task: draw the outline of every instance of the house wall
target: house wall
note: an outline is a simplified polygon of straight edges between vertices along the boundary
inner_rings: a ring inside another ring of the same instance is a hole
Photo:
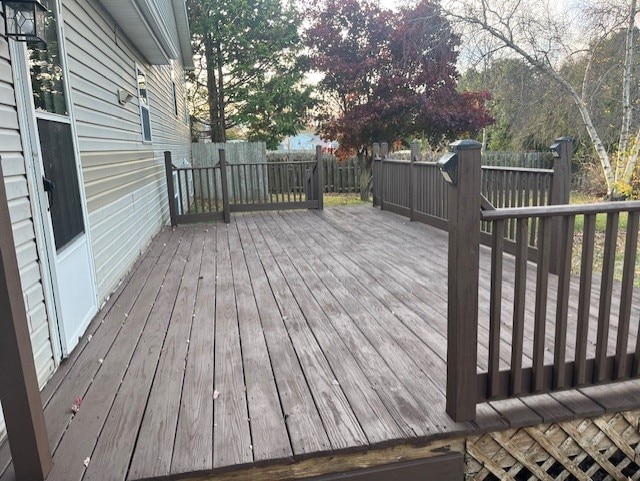
[[[168,220],[168,211],[163,152],[170,149],[177,164],[190,160],[190,140],[183,81],[184,75],[180,60],[169,66],[150,66],[96,0],[64,1],[62,8],[71,94],[88,208],[89,224],[100,304],[107,298],[151,239]],[[21,142],[8,46],[4,33],[4,21],[0,17],[0,147],[19,264],[39,382],[42,387],[56,369],[42,282],[41,265],[38,254],[26,165]],[[153,139],[152,143],[143,143],[137,94],[136,64],[146,72]],[[119,104],[117,92],[120,87],[134,94],[134,100],[124,105]],[[171,75],[173,69],[177,88],[178,116],[174,112]],[[4,435],[4,423],[0,414],[0,440]]]
[[[19,128],[9,49],[4,32],[4,21],[0,14],[0,154],[12,225],[17,257],[32,343],[39,384],[42,387],[54,372],[56,366],[50,336],[47,311],[44,299],[44,291],[41,279],[41,265],[35,238],[35,233],[26,167]],[[5,426],[3,416],[0,410],[0,440],[5,434]]]
[[[74,106],[83,176],[88,206],[89,221],[100,302],[111,292],[152,237],[168,219],[163,152],[170,149],[177,164],[190,158],[190,141],[183,82],[184,73],[178,61],[172,66],[149,66],[97,1],[64,1],[63,9],[72,101]],[[148,87],[153,143],[143,143],[137,97],[125,105],[118,103],[117,90],[123,88],[137,95],[136,63],[145,71]],[[174,113],[171,78],[172,68],[177,87],[178,115]],[[175,21],[170,18],[175,32]]]

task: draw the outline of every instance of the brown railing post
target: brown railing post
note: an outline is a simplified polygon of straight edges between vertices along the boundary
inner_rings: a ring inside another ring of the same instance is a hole
[[[221,180],[221,185],[223,205],[223,210],[224,222],[229,225],[230,222],[230,215],[229,196],[228,187],[227,170],[226,155],[224,149],[219,149],[219,157]]]
[[[409,218],[412,222],[414,219],[414,213],[416,201],[415,197],[417,189],[416,188],[416,179],[414,167],[414,162],[419,159],[420,153],[420,145],[418,141],[412,141],[411,144],[411,156],[410,160],[409,183]]]
[[[477,350],[480,223],[481,143],[471,140],[460,140],[451,144],[451,151],[457,153],[457,182],[448,188],[449,232],[448,255],[448,285],[447,374],[446,407],[447,413],[457,422],[475,420],[477,391]]]
[[[323,171],[322,146],[318,145],[316,147],[316,178],[318,209],[323,210],[324,180]]]
[[[373,163],[372,167],[373,175],[373,207],[378,206],[380,202],[380,192],[379,192],[381,176],[382,172],[381,172],[380,143],[373,143]]]
[[[562,137],[555,140],[557,147],[557,152],[554,156],[553,177],[550,197],[549,202],[550,205],[564,205],[569,203],[571,182],[571,169],[573,145],[571,137]],[[550,272],[558,275],[562,264],[562,217],[557,217],[552,219],[551,228],[551,247]]]
[[[381,177],[380,190],[380,197],[379,201],[381,210],[384,210],[385,192],[386,169],[387,169],[385,160],[386,161],[388,154],[388,143],[384,142],[381,145],[381,169],[380,169],[382,173]]]
[[[164,154],[166,179],[169,205],[170,221],[173,227],[177,226],[177,214],[175,202],[175,193],[173,181],[173,167],[171,155],[171,151],[165,151]]]
[[[0,301],[0,399],[2,403],[16,480],[43,480],[51,469],[52,461],[39,389],[18,265],[2,169],[0,164]]]

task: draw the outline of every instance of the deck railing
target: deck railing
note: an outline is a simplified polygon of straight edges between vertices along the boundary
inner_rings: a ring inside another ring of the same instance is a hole
[[[447,229],[449,216],[448,185],[444,180],[435,162],[422,162],[417,142],[412,144],[411,160],[388,159],[388,144],[374,144],[374,163],[373,202],[384,210],[388,210],[421,222],[429,224],[441,229]],[[539,169],[512,167],[481,166],[481,191],[485,199],[497,207],[519,207],[542,206],[569,203],[569,190],[571,157],[570,153],[557,159],[553,169]],[[535,259],[538,234],[537,219],[532,219],[529,227],[528,248],[528,255],[531,260]],[[504,232],[507,253],[515,253],[516,221],[508,220]],[[492,224],[483,220],[481,224],[481,241],[487,245],[491,242]]]
[[[487,202],[481,211],[481,172],[480,145],[472,141],[451,144],[458,155],[457,184],[449,186],[449,245],[447,397],[447,411],[455,421],[474,420],[477,403],[615,381],[638,376],[640,364],[640,348],[636,315],[631,316],[640,214],[640,202],[623,202],[592,204],[494,208]],[[480,227],[481,221],[491,226],[491,249],[489,277],[481,270]],[[488,337],[488,356],[478,362],[478,327],[483,326],[482,335]],[[514,256],[505,256],[509,223],[515,224]],[[536,225],[536,253],[532,263],[529,256],[532,225]],[[593,269],[596,243],[601,241],[601,269]],[[480,277],[484,285],[489,287],[489,297],[482,297],[483,309],[479,310]],[[560,155],[566,157],[570,142],[560,141]],[[614,280],[615,264],[622,265],[621,280]],[[597,223],[605,223],[604,233],[597,235]],[[626,232],[619,240],[619,231],[624,228]],[[582,230],[582,236],[576,235],[578,225]],[[533,283],[535,289],[527,289],[527,283]],[[512,269],[503,269],[507,262]],[[553,266],[557,275],[551,273]]]
[[[494,226],[491,257],[488,371],[478,374],[478,402],[624,379],[637,374],[640,357],[639,344],[632,352],[628,350],[640,211],[640,201],[523,208],[507,208],[481,212],[481,218]],[[505,282],[503,275],[504,244],[502,235],[508,221],[516,221],[515,283],[512,298],[505,299],[503,293]],[[567,327],[570,316],[569,299],[577,294],[571,292],[573,247],[576,222],[583,225],[583,233],[579,249],[581,253],[578,274],[578,308],[575,314],[576,332],[575,339],[567,339]],[[552,222],[557,219],[561,224],[560,237],[561,261],[556,283],[550,284],[550,261],[552,249],[551,232]],[[596,220],[598,213],[606,217],[605,237],[602,252],[602,273],[594,273],[594,249],[596,241]],[[535,267],[527,263],[526,248],[529,226],[534,219],[539,222],[537,259]],[[526,295],[527,273],[529,269],[536,269],[532,325],[526,325]],[[505,369],[501,369],[500,359],[505,350],[501,345],[501,324],[511,321],[510,361]],[[531,366],[523,368],[523,341],[525,329],[533,330],[533,345],[530,352]],[[593,320],[596,327],[595,350],[590,358],[588,354],[588,334],[592,318],[591,305],[598,304],[598,313]],[[614,289],[614,269],[617,255],[623,262],[620,289]],[[616,249],[622,213],[626,218],[626,233],[623,249]],[[618,329],[615,354],[609,355],[609,334],[612,327]],[[511,319],[505,319],[505,304],[510,307]],[[553,345],[552,354],[544,348]],[[614,305],[618,307],[618,313],[612,312]]]
[[[322,187],[323,179],[322,155],[319,147],[316,152],[316,159],[312,161],[268,162],[227,164],[224,148],[219,150],[219,164],[205,167],[176,167],[172,162],[170,152],[165,152],[165,166],[171,225],[187,223],[223,220],[230,223],[230,213],[267,210],[302,209],[323,209]]]

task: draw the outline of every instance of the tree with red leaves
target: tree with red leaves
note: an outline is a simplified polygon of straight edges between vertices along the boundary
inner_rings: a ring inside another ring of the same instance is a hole
[[[371,160],[368,147],[375,141],[393,141],[411,136],[419,136],[435,143],[467,133],[475,133],[493,120],[483,105],[489,97],[487,92],[457,92],[458,73],[456,67],[459,37],[454,33],[436,1],[422,0],[415,6],[392,11],[381,8],[377,2],[369,0],[323,0],[311,2],[307,7],[310,24],[306,31],[306,40],[313,68],[324,75],[318,86],[324,101],[317,117],[322,136],[339,141],[339,154],[345,157],[356,153],[364,171],[360,183],[361,197],[367,200],[371,176]]]

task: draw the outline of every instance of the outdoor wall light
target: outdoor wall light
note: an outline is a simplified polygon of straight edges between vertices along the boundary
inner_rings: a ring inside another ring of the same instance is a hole
[[[17,41],[46,43],[46,13],[49,11],[37,0],[3,0],[5,27],[6,36]]]
[[[458,156],[456,152],[452,152],[444,155],[437,163],[443,177],[446,182],[452,185],[456,185],[457,181],[457,174]]]
[[[119,87],[118,92],[118,97],[119,103],[123,105],[129,102],[133,99],[133,93],[130,92],[125,89]]]
[[[559,142],[557,142],[550,146],[550,150],[554,158],[560,158],[561,154],[561,143]]]

